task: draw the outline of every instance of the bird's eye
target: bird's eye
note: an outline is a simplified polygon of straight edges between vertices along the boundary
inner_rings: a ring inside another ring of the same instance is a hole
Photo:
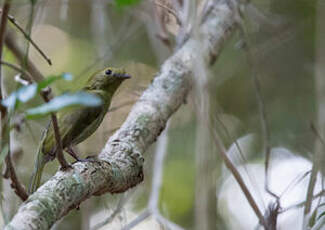
[[[113,71],[109,69],[105,71],[106,76],[107,75],[111,75],[112,72]]]

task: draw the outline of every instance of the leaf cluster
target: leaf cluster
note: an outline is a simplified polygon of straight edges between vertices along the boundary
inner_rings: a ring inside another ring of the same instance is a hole
[[[22,111],[23,115],[26,119],[35,119],[43,117],[51,113],[57,112],[65,108],[77,106],[98,106],[102,103],[100,98],[92,94],[81,91],[74,93],[65,93],[54,98],[47,103],[44,103],[35,107],[28,107]],[[55,75],[47,77],[44,81],[23,86],[19,88],[8,96],[8,97],[1,101],[1,104],[7,108],[11,115],[16,111],[21,108],[21,104],[26,104],[32,99],[40,95],[41,91],[52,84],[58,80],[72,81],[72,74],[64,73],[60,75]]]

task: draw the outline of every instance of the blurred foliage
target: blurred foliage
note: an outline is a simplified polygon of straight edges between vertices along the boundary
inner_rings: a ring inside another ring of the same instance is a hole
[[[130,6],[138,3],[142,0],[115,0],[118,7],[125,6]]]
[[[41,105],[37,107],[28,109],[25,113],[27,119],[34,119],[42,117],[51,114],[49,113],[57,112],[63,109],[79,106],[96,107],[102,104],[102,100],[99,97],[92,94],[80,91],[81,92],[73,93],[75,94],[68,93],[58,96],[54,98],[49,102]]]
[[[158,52],[148,32],[149,22],[147,13],[140,0],[133,0],[97,1],[76,0],[62,1],[38,1],[37,7],[32,33],[32,37],[51,58],[54,66],[48,66],[31,46],[29,56],[46,76],[57,75],[63,72],[71,72],[75,77],[72,82],[57,81],[52,84],[56,95],[81,87],[92,72],[104,66],[122,66],[132,70],[132,81],[122,88],[112,107],[116,107],[129,101],[134,102],[152,79],[159,66]],[[316,0],[253,0],[252,2],[266,17],[271,22],[276,23],[275,27],[257,22],[249,15],[245,15],[245,24],[249,32],[249,37],[256,50],[258,77],[261,83],[262,92],[267,114],[267,121],[270,128],[272,146],[285,146],[304,156],[314,151],[315,138],[309,127],[310,121],[314,121],[316,111],[314,78],[315,32]],[[252,79],[252,71],[247,59],[246,50],[237,47],[238,42],[242,41],[242,36],[238,31],[227,43],[216,64],[211,67],[209,86],[214,89],[215,94],[211,96],[220,113],[220,118],[230,131],[233,140],[223,137],[228,148],[239,137],[249,133],[254,133],[261,140],[260,116]],[[188,229],[192,229],[194,225],[195,147],[196,122],[194,118],[193,101],[189,100],[187,105],[182,108],[174,118],[170,128],[168,154],[164,169],[164,177],[160,200],[160,208],[165,216]],[[121,125],[132,105],[132,103],[110,114],[100,129],[88,140],[79,146],[84,155],[97,154],[113,131]],[[26,185],[29,177],[27,174],[32,166],[38,138],[44,125],[42,122],[29,121],[33,135],[26,125],[21,132],[15,134],[24,148],[24,154],[21,160],[25,166],[17,169]],[[14,0],[11,12],[19,22],[26,23],[29,13],[29,0]],[[140,188],[146,187],[134,202],[137,211],[146,205],[150,187],[149,173]],[[14,92],[17,86],[12,79],[14,72],[5,67],[7,92]],[[256,147],[250,159],[263,159],[261,144]],[[49,178],[57,169],[57,163],[53,162],[47,170],[48,174],[44,178]],[[14,60],[13,55],[5,49],[5,60],[10,62]],[[149,167],[152,148],[146,155],[145,168]],[[68,226],[76,214],[75,213],[66,218],[69,224],[63,223],[59,226]],[[31,108],[42,102],[34,98],[30,103]],[[96,13],[99,8],[105,17],[95,21],[100,15]],[[96,201],[101,205],[104,197]],[[79,230],[81,223],[74,222]],[[105,45],[101,45],[99,38],[102,38]],[[25,44],[24,40],[20,37],[21,44]],[[19,97],[16,90],[15,100]]]
[[[45,88],[56,81],[62,79],[68,80],[72,80],[72,76],[69,74],[62,74],[58,76],[50,76],[41,82],[37,83],[33,83],[29,85],[20,87],[19,89],[13,92],[3,100],[0,103],[9,109],[9,111],[12,111],[20,106],[20,103],[26,103],[36,96],[39,96],[40,92]]]
[[[194,148],[195,150],[195,126],[193,126],[193,121],[170,129],[169,134],[170,142],[169,140],[168,154],[164,168],[164,172],[163,184],[161,190],[161,200],[160,205],[164,215],[177,223],[182,223],[186,228],[190,228],[194,224],[188,221],[193,218],[194,199],[195,171],[195,165],[194,160],[195,156]],[[187,136],[183,134],[187,132]]]

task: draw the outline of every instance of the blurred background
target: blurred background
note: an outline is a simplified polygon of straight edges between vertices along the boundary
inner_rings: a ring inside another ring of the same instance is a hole
[[[269,144],[271,151],[268,187],[280,197],[281,212],[278,219],[278,229],[300,229],[303,224],[303,208],[285,209],[306,200],[306,193],[315,152],[321,152],[324,148],[317,133],[325,139],[325,117],[321,116],[324,109],[325,85],[324,81],[325,33],[324,24],[325,0],[252,0],[243,13],[243,30],[238,29],[226,43],[216,63],[203,69],[204,74],[196,73],[196,78],[205,78],[203,86],[191,92],[186,103],[172,116],[167,129],[154,145],[145,153],[144,182],[124,194],[106,195],[92,198],[82,203],[79,210],[74,210],[56,224],[52,229],[92,229],[116,211],[108,225],[104,225],[99,229],[120,229],[129,223],[145,210],[152,195],[152,176],[160,169],[154,162],[154,158],[160,150],[166,153],[158,163],[163,167],[158,206],[161,215],[170,221],[185,229],[253,229],[258,226],[258,220],[231,174],[225,167],[208,132],[212,127],[205,127],[202,121],[207,114],[201,113],[197,98],[207,94],[209,98],[209,115],[217,119],[217,131],[227,152],[244,179],[264,215],[275,200],[265,189],[265,143]],[[83,157],[98,154],[104,146],[109,136],[120,127],[132,105],[158,72],[162,63],[175,51],[182,30],[171,10],[177,13],[186,25],[190,25],[194,17],[190,10],[184,11],[186,5],[190,5],[199,15],[206,1],[174,1],[126,0],[122,1],[106,0],[38,0],[33,4],[26,0],[13,0],[10,14],[28,31],[30,26],[31,37],[52,60],[53,65],[49,66],[33,47],[29,46],[29,57],[45,76],[56,75],[66,72],[71,73],[74,78],[73,82],[57,81],[53,87],[56,95],[81,87],[93,72],[106,66],[123,67],[134,77],[123,84],[111,106],[112,110],[96,133],[77,147]],[[25,123],[19,131],[12,132],[12,148],[15,153],[16,170],[24,185],[28,185],[40,136],[49,119],[45,118]],[[7,180],[2,180],[2,224],[10,220],[21,203],[12,190]],[[156,218],[152,214],[133,229],[168,229],[171,225]],[[17,72],[5,67],[4,87],[8,95],[20,85],[13,80]],[[49,179],[59,167],[55,160],[47,166],[43,181]],[[23,49],[27,51],[27,41],[12,25],[8,24],[17,34],[17,41]],[[263,131],[263,117],[261,113],[261,100],[269,135],[266,142]],[[13,63],[17,62],[10,50],[5,49],[4,60]],[[313,194],[325,189],[319,174]],[[325,202],[319,197],[314,203],[312,213]],[[41,99],[36,99],[23,106],[31,107],[42,103]],[[254,82],[254,77],[259,79],[259,93]],[[322,214],[321,209],[317,209],[316,218]],[[310,127],[313,123],[317,132]]]

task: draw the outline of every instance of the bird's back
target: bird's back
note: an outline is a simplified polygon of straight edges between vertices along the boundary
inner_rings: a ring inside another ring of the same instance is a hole
[[[98,127],[102,121],[108,109],[101,106],[97,107],[85,107],[72,110],[59,112],[57,116],[58,118],[58,123],[62,144],[63,149],[70,146],[78,144],[83,141],[91,135]],[[42,151],[44,155],[49,155],[50,159],[55,157],[57,147],[52,123],[51,121],[45,132],[42,142]]]

